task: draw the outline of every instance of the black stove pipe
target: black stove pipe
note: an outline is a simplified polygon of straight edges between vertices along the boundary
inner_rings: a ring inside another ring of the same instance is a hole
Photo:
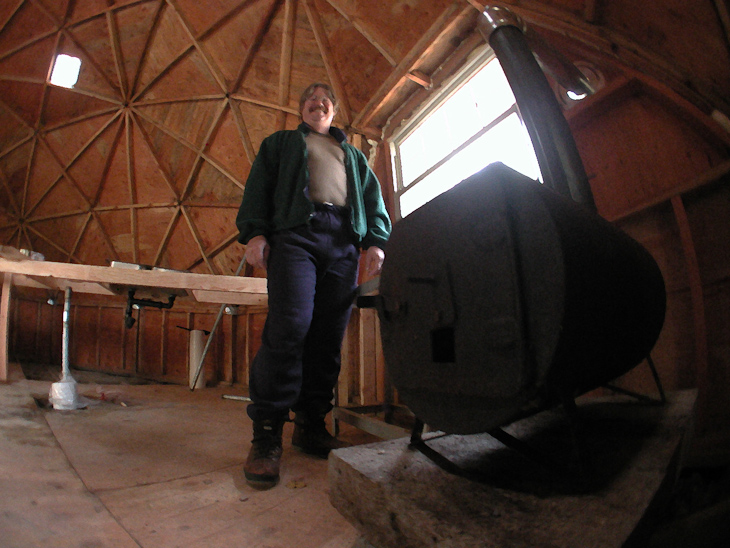
[[[596,207],[585,170],[570,129],[551,87],[530,46],[523,22],[510,11],[499,7],[487,6],[477,27],[496,54],[514,94],[519,109],[533,144],[545,185],[596,212]],[[558,54],[551,56],[543,55],[543,60],[558,65],[555,72],[572,77],[573,83],[568,86],[579,92],[591,92],[585,80],[575,76],[580,74],[574,66],[561,63]],[[542,48],[546,53],[550,49]]]

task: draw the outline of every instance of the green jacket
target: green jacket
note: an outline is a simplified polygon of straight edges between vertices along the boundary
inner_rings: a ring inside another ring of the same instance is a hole
[[[309,176],[307,166],[307,152],[305,136],[312,129],[302,122],[296,130],[285,130],[276,132],[263,140],[248,177],[236,221],[239,232],[238,240],[244,244],[257,235],[269,236],[273,233],[308,223],[314,212],[314,207],[308,196]],[[357,245],[365,249],[373,245],[384,248],[391,232],[391,222],[385,207],[377,178],[368,165],[364,154],[358,149],[345,141],[345,134],[337,128],[331,128],[330,133],[341,145],[345,153],[345,165],[347,177],[348,204],[350,208],[351,223]]]

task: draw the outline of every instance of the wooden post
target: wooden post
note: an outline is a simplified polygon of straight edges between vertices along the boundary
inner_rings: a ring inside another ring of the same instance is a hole
[[[0,382],[7,382],[9,373],[9,358],[8,354],[9,348],[9,332],[10,304],[12,281],[12,274],[5,273],[3,277],[2,295],[0,301]]]

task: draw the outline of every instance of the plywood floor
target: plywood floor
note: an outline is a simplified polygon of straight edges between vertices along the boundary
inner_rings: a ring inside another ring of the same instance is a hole
[[[348,548],[361,544],[358,533],[329,502],[326,461],[300,454],[290,447],[292,424],[286,424],[281,483],[269,491],[252,490],[243,479],[242,466],[250,445],[251,424],[245,413],[245,402],[221,398],[225,395],[244,395],[233,388],[207,388],[193,392],[183,386],[114,384],[77,379],[80,399],[89,405],[83,410],[59,411],[38,406],[48,397],[51,381],[31,380],[16,372],[9,383],[0,386],[0,544],[4,548],[100,548],[115,547],[170,548],[175,547]],[[340,437],[355,444],[371,442],[373,438],[344,424]]]

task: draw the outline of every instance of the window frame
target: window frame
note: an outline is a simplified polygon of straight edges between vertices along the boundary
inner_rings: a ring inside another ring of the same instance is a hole
[[[403,218],[401,211],[401,198],[404,193],[411,189],[470,145],[515,113],[524,127],[525,123],[518,108],[516,101],[508,108],[453,150],[406,185],[403,179],[402,159],[400,152],[400,145],[409,137],[438,109],[452,97],[473,77],[491,62],[496,60],[496,56],[492,48],[485,44],[474,51],[467,59],[463,66],[452,76],[406,121],[392,134],[389,140],[392,161],[393,181],[393,196],[395,220],[399,221]]]

